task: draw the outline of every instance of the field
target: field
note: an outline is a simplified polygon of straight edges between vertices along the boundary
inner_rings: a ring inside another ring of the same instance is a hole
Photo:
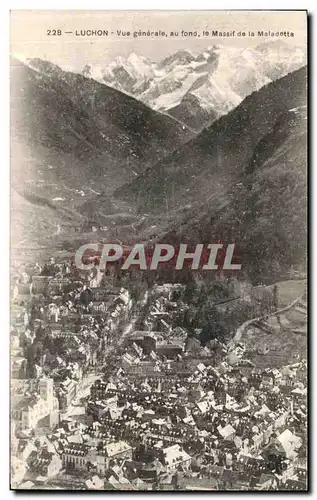
[[[246,347],[245,358],[249,359],[257,368],[278,367],[298,362],[299,359],[307,359],[307,314],[304,306],[299,309],[294,307],[278,316],[273,315],[268,320],[257,325],[251,325],[243,335],[242,340]],[[293,301],[304,292],[306,288],[306,283],[304,279],[298,281],[284,282],[278,283],[278,290],[280,305],[282,306]]]

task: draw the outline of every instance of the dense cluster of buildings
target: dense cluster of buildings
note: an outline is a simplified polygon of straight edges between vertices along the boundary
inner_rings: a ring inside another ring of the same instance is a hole
[[[128,290],[96,280],[96,276],[82,275],[68,263],[56,265],[53,261],[42,268],[38,265],[16,270],[16,281],[13,293],[11,342],[12,369],[11,483],[14,488],[22,489],[163,490],[185,489],[228,490],[307,490],[307,365],[304,359],[287,366],[260,369],[247,359],[247,351],[242,340],[228,344],[214,340],[203,346],[181,326],[175,326],[175,319],[185,304],[176,297],[182,285],[155,286],[143,300],[134,304]],[[141,309],[145,311],[141,329],[135,325]]]

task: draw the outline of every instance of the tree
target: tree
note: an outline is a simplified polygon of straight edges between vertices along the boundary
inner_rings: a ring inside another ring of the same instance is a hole
[[[188,303],[190,303],[194,301],[194,300],[197,296],[197,285],[195,281],[189,281],[186,286],[184,294],[184,301]]]

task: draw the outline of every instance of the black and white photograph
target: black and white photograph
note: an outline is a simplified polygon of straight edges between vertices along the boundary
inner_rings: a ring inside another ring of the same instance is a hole
[[[308,350],[307,215],[308,209],[307,10],[133,10],[65,10],[11,10],[10,24],[10,490],[157,492],[308,492]]]

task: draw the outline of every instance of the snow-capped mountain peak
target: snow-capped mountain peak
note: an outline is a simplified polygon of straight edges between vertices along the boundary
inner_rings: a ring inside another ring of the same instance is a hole
[[[283,76],[289,72],[299,68],[305,64],[305,51],[300,48],[290,46],[284,41],[270,41],[254,48],[234,47],[219,44],[210,46],[200,53],[195,55],[189,50],[182,49],[166,57],[161,62],[154,62],[135,53],[131,53],[128,57],[120,56],[107,64],[97,66],[91,65],[87,75],[117,89],[132,95],[154,109],[173,115],[188,125],[193,126],[186,117],[193,114],[193,109],[188,110],[194,105],[195,111],[195,124],[199,124],[198,129],[238,105],[244,97],[272,81]],[[198,117],[201,109],[201,121]]]

